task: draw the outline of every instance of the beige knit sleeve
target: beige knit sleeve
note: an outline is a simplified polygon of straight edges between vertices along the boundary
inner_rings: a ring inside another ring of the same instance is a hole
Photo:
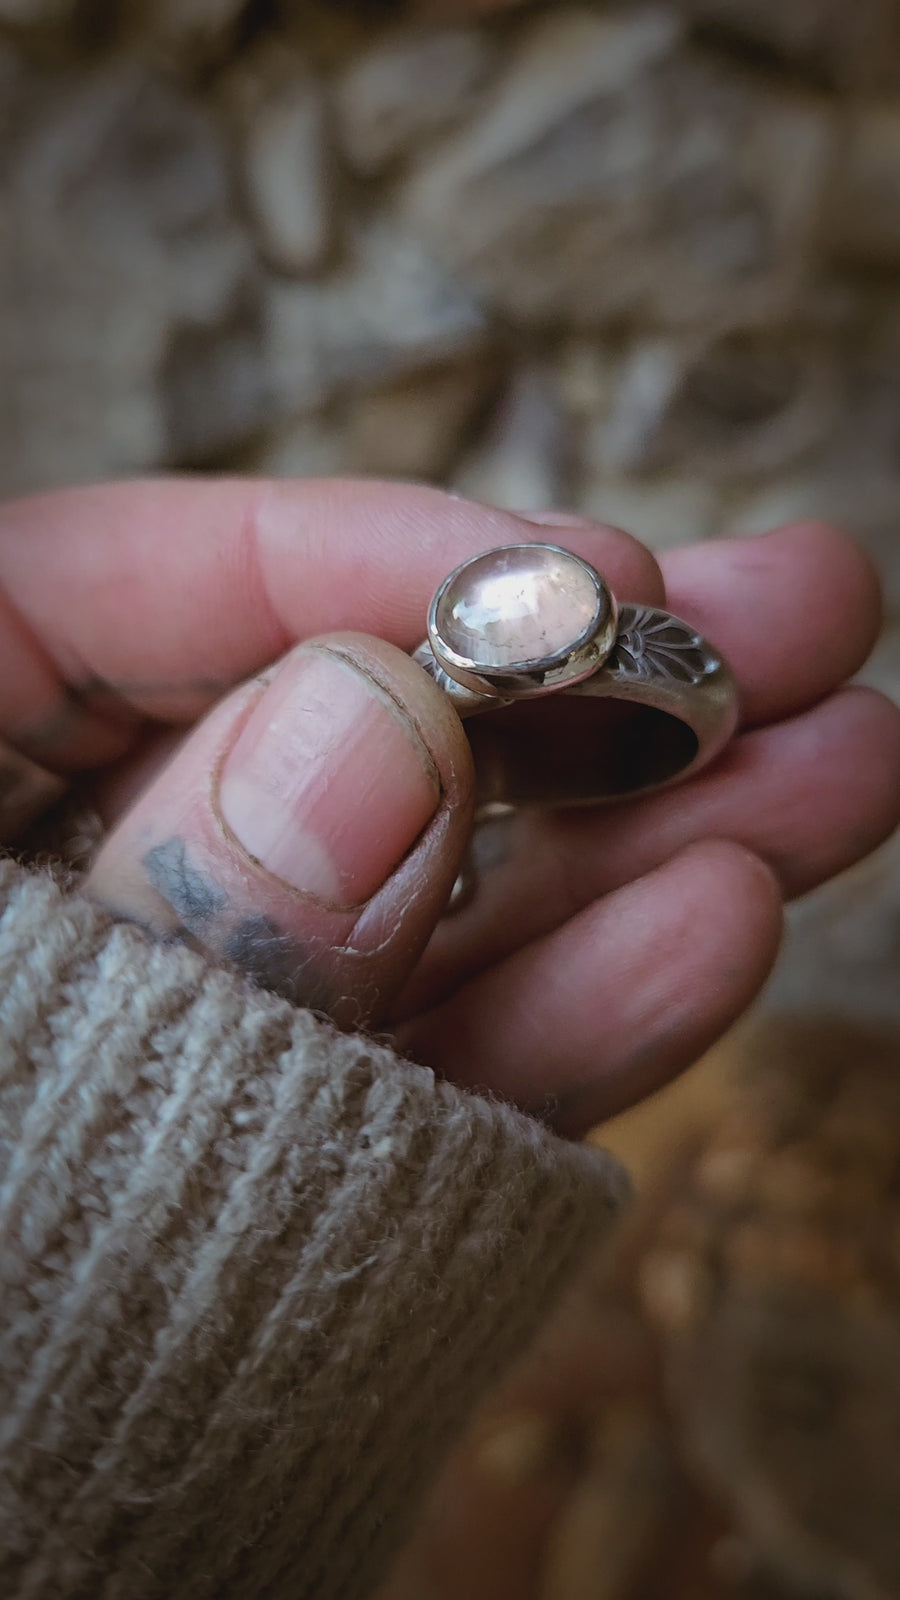
[[[209,1597],[326,1600],[370,1594],[424,1484],[490,1376],[517,1351],[581,1252],[602,1233],[624,1190],[618,1169],[598,1153],[562,1144],[513,1110],[461,1093],[367,1039],[344,1036],[180,948],[155,945],[40,876],[0,860],[0,1590],[6,1600],[205,1600]]]

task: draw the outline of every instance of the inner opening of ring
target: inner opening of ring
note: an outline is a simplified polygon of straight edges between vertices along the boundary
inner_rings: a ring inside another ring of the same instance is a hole
[[[614,700],[558,696],[542,701],[526,702],[467,722],[466,728],[476,760],[479,804],[505,802],[514,805],[583,805],[617,798],[669,781],[690,766],[700,750],[697,735],[686,723],[656,708]]]

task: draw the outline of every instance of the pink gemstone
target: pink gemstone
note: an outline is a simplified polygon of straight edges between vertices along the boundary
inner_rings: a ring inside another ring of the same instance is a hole
[[[591,568],[570,553],[545,545],[503,547],[474,558],[458,571],[438,598],[434,618],[436,632],[447,649],[468,662],[475,671],[524,670],[565,657],[594,633],[609,616],[609,604],[604,590]]]

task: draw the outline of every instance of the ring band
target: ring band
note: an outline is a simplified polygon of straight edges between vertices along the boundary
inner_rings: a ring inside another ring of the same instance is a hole
[[[429,609],[428,636],[414,657],[447,694],[461,717],[469,719],[481,814],[522,805],[590,805],[640,794],[686,779],[710,763],[731,739],[739,719],[735,679],[721,655],[689,624],[667,612],[647,606],[617,605],[603,578],[586,562],[553,544],[504,546],[462,564],[440,586]]]

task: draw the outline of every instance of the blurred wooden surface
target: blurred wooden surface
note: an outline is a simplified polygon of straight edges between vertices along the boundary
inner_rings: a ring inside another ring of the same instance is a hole
[[[900,1037],[839,1023],[774,1018],[746,1024],[679,1083],[598,1134],[634,1171],[639,1198],[612,1260],[599,1261],[471,1428],[432,1496],[381,1600],[892,1600],[900,1594]]]

